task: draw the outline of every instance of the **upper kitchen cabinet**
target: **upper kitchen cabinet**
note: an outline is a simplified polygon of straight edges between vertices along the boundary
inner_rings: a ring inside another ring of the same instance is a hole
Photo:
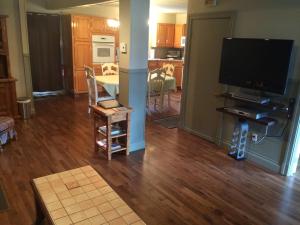
[[[186,25],[184,24],[176,24],[175,27],[174,43],[174,45],[175,48],[180,48],[182,47],[181,42],[182,37],[186,36]]]
[[[73,36],[76,42],[77,41],[90,41],[91,39],[91,30],[90,26],[91,22],[91,18],[89,16],[85,16],[73,15],[72,18]]]
[[[91,20],[91,30],[92,34],[110,35],[114,35],[118,32],[118,28],[117,27],[113,27],[108,24],[108,19],[104,18],[97,17],[93,17]]]
[[[97,17],[93,17],[91,20],[91,32],[94,34],[105,34],[106,32],[106,20],[102,18]]]
[[[157,33],[156,46],[159,47],[173,47],[174,43],[174,42],[175,24],[170,24],[161,23],[157,24]]]

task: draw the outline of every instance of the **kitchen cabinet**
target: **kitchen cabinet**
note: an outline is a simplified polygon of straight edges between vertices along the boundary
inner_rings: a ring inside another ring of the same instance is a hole
[[[92,66],[92,50],[91,43],[89,42],[76,42],[74,45],[74,69],[77,70],[84,70],[84,66],[86,65],[88,66]]]
[[[85,72],[84,70],[77,70],[79,71],[75,71],[75,85],[76,93],[78,94],[82,93],[86,93],[87,91],[87,82]]]
[[[175,27],[174,43],[174,47],[177,48],[182,48],[181,43],[181,38],[186,35],[186,30],[185,32],[186,27],[185,24],[176,24]]]
[[[174,42],[175,24],[158,23],[157,26],[157,35],[156,46],[159,47],[173,47],[174,43]]]
[[[97,17],[93,16],[73,15],[62,15],[62,32],[63,48],[64,70],[64,75],[66,90],[74,94],[87,93],[87,84],[85,75],[84,70],[84,65],[90,66],[95,68],[96,75],[102,75],[101,65],[95,67],[95,65],[92,64],[92,34],[105,35],[110,35],[115,36],[116,46],[118,48],[119,37],[119,33],[118,28],[112,28],[108,26],[106,18]]]
[[[86,16],[78,16],[74,15],[73,17],[72,15],[72,20],[73,34],[75,41],[87,41],[87,42],[91,40],[90,20],[90,17]]]
[[[93,17],[91,20],[91,32],[94,34],[102,34],[106,32],[106,20],[102,18]]]

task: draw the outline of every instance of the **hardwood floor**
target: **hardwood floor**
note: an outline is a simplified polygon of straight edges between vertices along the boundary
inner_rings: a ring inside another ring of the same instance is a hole
[[[18,140],[5,146],[5,150],[0,156],[0,178],[6,190],[10,208],[7,212],[0,212],[0,225],[29,225],[33,223],[35,216],[33,194],[30,184],[31,179],[49,174],[90,164],[104,177],[113,188],[137,213],[148,225],[237,224],[245,225],[249,224],[274,224],[283,225],[300,223],[300,179],[296,177],[292,178],[283,177],[263,170],[246,161],[238,162],[227,156],[224,151],[220,149],[213,144],[180,130],[163,128],[154,123],[148,123],[146,131],[147,150],[133,153],[128,157],[121,155],[115,155],[109,163],[102,154],[94,152],[92,142],[92,122],[87,113],[87,101],[86,96],[75,100],[68,97],[61,97],[36,101],[36,116],[27,122],[17,121]]]
[[[151,102],[150,109],[151,114],[148,113],[147,115],[147,119],[151,121],[158,120],[164,118],[175,116],[180,114],[180,109],[181,97],[182,93],[181,90],[177,90],[177,92],[171,92],[170,97],[170,106],[168,106],[168,97],[169,96],[165,95],[164,102],[164,109],[161,111],[155,110],[154,107],[154,101]]]

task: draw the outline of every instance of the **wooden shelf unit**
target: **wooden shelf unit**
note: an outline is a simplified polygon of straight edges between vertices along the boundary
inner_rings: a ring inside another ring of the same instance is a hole
[[[16,118],[18,118],[18,111],[16,99],[16,89],[15,82],[16,84],[16,79],[12,77],[10,69],[9,57],[8,40],[7,35],[6,20],[7,16],[1,15],[0,16],[0,116],[8,116]]]
[[[292,105],[288,105],[281,103],[273,102],[271,101],[267,103],[263,103],[255,102],[245,99],[243,99],[235,97],[228,93],[223,93],[216,96],[219,97],[223,97],[223,98],[232,100],[238,102],[253,106],[253,108],[258,109],[263,109],[267,110],[270,114],[273,113],[278,112],[286,114],[285,116],[289,119],[289,114],[292,113],[289,108],[293,106]],[[243,115],[226,110],[226,107],[220,107],[221,108],[216,108],[216,111],[224,113],[254,122],[265,126],[271,126],[278,122],[277,121],[276,119],[268,116],[263,118],[257,119],[247,117]],[[225,105],[226,106],[226,102]]]
[[[111,109],[105,109],[99,106],[95,105],[91,107],[93,111],[94,119],[94,139],[95,151],[98,151],[100,149],[104,151],[107,155],[108,160],[111,160],[112,154],[113,153],[124,151],[129,156],[129,149],[130,127],[130,115],[132,110],[130,108],[122,107],[115,108]],[[111,130],[113,125],[118,125],[122,132],[120,134],[114,135],[111,134]],[[117,149],[112,149],[112,143],[118,143],[121,147]],[[98,141],[103,141],[106,140],[106,146],[102,146],[98,144]],[[103,126],[107,127],[106,128],[106,133],[98,129]]]
[[[220,107],[222,108],[217,108],[216,111],[228,114],[234,116],[257,123],[265,126],[270,126],[274,125],[277,121],[278,120],[268,117],[266,117],[259,119],[250,118],[236,113],[230,112],[225,109],[225,107]]]

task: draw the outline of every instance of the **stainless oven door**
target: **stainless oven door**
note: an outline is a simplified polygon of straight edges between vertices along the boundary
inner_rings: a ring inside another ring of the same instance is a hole
[[[108,63],[113,63],[115,60],[115,48],[114,43],[93,43],[93,64]]]

